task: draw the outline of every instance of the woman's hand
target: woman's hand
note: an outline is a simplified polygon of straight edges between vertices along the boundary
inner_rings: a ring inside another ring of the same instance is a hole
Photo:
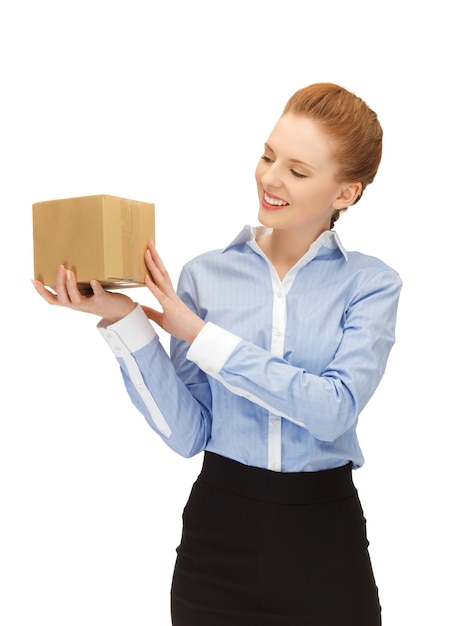
[[[142,306],[147,316],[167,332],[178,338],[191,343],[206,323],[186,306],[176,293],[168,273],[152,242],[145,253],[145,259],[150,275],[146,276],[145,282],[147,286],[159,302],[163,312],[159,312],[149,307]]]
[[[108,320],[113,323],[120,320],[132,311],[136,305],[128,296],[120,293],[112,293],[105,290],[97,280],[90,281],[91,293],[86,295],[79,290],[74,273],[60,265],[56,279],[55,294],[49,290],[38,280],[33,280],[32,282],[39,295],[50,304],[64,307],[97,315]]]

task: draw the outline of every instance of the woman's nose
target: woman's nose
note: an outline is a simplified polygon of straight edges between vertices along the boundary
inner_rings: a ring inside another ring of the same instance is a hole
[[[275,162],[269,166],[269,167],[263,174],[261,177],[262,186],[266,188],[269,187],[275,187],[275,188],[279,187],[281,183],[281,179],[279,169]]]

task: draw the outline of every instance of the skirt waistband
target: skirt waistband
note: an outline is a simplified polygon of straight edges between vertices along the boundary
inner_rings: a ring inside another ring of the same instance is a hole
[[[267,502],[282,504],[310,504],[340,500],[357,494],[352,478],[352,463],[337,468],[313,472],[303,472],[283,473],[245,465],[237,461],[206,451],[204,455],[203,465],[198,480],[219,488],[245,497]]]

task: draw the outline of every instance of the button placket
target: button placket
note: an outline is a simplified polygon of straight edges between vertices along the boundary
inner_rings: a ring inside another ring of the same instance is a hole
[[[269,420],[268,431],[268,461],[269,469],[276,471],[281,471],[281,447],[282,441],[281,434],[282,422],[279,417],[271,415]]]
[[[273,300],[271,353],[282,358],[284,353],[284,343],[286,319],[286,295],[277,275],[273,277]],[[268,425],[268,466],[271,471],[281,471],[282,458],[282,421],[280,417],[270,413]]]

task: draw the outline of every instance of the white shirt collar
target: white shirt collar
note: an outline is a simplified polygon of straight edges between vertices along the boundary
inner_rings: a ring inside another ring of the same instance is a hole
[[[348,260],[348,253],[342,244],[336,231],[332,230],[328,230],[321,233],[319,237],[312,243],[304,258],[307,256],[313,258],[316,254],[320,247],[324,246],[332,249],[337,248],[340,250],[346,260]],[[240,244],[253,242],[262,238],[268,235],[272,232],[272,229],[261,226],[254,226],[246,225],[237,236],[224,250]]]

